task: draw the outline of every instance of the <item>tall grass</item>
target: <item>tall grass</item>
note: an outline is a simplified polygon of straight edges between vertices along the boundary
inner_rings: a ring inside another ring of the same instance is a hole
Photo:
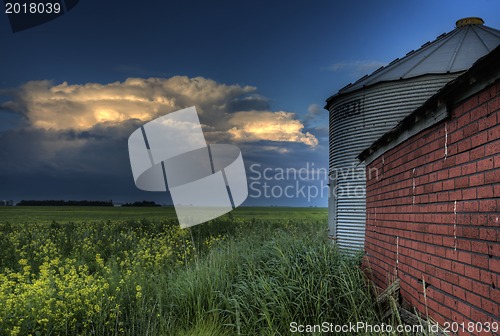
[[[313,325],[322,323],[345,324],[352,322],[380,323],[364,276],[358,267],[359,258],[344,256],[327,240],[324,224],[311,221],[238,219],[225,217],[189,230],[180,230],[174,221],[74,224],[60,224],[23,226],[9,225],[0,226],[2,255],[0,261],[2,269],[0,292],[0,335],[29,334],[158,335],[290,335],[290,322]]]
[[[171,280],[169,289],[164,292],[166,299],[175,303],[170,316],[172,324],[188,330],[196,328],[198,324],[222,326],[221,331],[234,335],[270,335],[289,334],[291,322],[311,325],[326,322],[337,324],[360,321],[377,322],[377,316],[363,275],[356,266],[356,259],[340,255],[337,250],[319,236],[308,236],[302,237],[284,232],[278,232],[269,240],[257,245],[251,234],[241,240],[236,239],[226,243],[223,248],[213,251],[202,261],[176,274],[176,278]]]

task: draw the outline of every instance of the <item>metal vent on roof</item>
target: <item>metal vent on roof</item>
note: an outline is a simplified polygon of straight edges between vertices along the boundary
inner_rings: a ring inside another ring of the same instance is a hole
[[[456,21],[456,27],[464,27],[462,26],[477,24],[482,25],[484,24],[484,20],[482,18],[476,17],[466,17],[468,18],[463,18]]]
[[[342,88],[337,95],[332,96],[331,98],[382,82],[412,78],[426,74],[435,74],[454,73],[464,71],[471,67],[474,62],[491,51],[500,44],[500,31],[486,26],[481,18],[473,17],[460,19],[456,23],[456,28],[451,32],[440,35],[433,41],[428,42],[423,45],[417,50],[410,52],[405,56],[399,59],[393,61],[382,69],[373,73],[365,78],[348,87]]]

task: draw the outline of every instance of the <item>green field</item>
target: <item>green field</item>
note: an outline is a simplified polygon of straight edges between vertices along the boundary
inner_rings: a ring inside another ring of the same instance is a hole
[[[139,220],[146,219],[152,221],[156,220],[175,219],[176,217],[174,207],[96,207],[74,206],[61,206],[57,207],[45,206],[20,206],[18,207],[0,207],[0,223],[38,223],[38,224],[55,222],[62,223],[72,222],[76,223],[102,221],[116,221]],[[273,207],[240,207],[231,212],[232,216],[242,219],[251,219],[253,218],[275,220],[286,219],[301,219],[323,221],[326,223],[327,215],[327,208]]]
[[[290,323],[315,325],[325,321],[335,324],[346,324],[361,321],[372,324],[386,322],[381,320],[370,289],[356,257],[341,255],[327,238],[327,210],[320,208],[241,208],[217,219],[188,229],[180,229],[172,208],[37,207],[0,208],[0,335],[194,335],[290,335]]]

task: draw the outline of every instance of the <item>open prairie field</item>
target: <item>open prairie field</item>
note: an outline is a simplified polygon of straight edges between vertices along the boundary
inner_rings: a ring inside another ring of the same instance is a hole
[[[19,207],[0,207],[0,223],[38,223],[38,224],[55,222],[62,223],[72,222],[75,223],[105,221],[118,221],[139,220],[146,219],[152,221],[157,220],[176,219],[175,211],[173,207],[97,207],[75,206],[21,206]],[[251,219],[253,218],[274,220],[295,219],[303,219],[327,222],[327,208],[321,208],[273,207],[240,207],[231,212],[232,216],[242,219]]]
[[[341,255],[326,237],[327,210],[319,208],[239,208],[228,215],[188,229],[180,229],[172,208],[6,207],[0,210],[0,335],[265,335],[287,335],[299,325],[311,325],[323,323],[346,324],[361,321],[368,323],[380,322],[366,279],[358,267],[359,258]],[[327,334],[317,330],[314,334]]]

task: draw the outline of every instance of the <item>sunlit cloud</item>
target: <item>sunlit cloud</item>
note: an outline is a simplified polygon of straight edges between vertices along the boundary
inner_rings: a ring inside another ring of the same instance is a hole
[[[236,141],[249,142],[262,140],[286,142],[300,142],[312,147],[317,146],[318,142],[315,136],[308,132],[302,133],[304,126],[301,121],[297,120],[294,113],[280,111],[278,112],[268,112],[251,111],[247,112],[240,112],[233,114],[228,123],[233,126],[228,131]]]
[[[82,84],[54,84],[50,81],[31,81],[9,92],[11,99],[2,105],[2,108],[22,114],[28,121],[32,127],[49,131],[57,131],[94,132],[98,125],[118,127],[123,123],[130,120],[143,123],[170,112],[191,106],[196,106],[208,140],[215,142],[229,140],[240,143],[262,141],[302,143],[313,148],[319,143],[313,134],[303,131],[304,125],[297,117],[295,113],[282,111],[270,111],[269,99],[256,93],[256,88],[251,86],[225,85],[202,77],[190,78],[183,76],[168,78],[130,78],[122,82],[115,82],[107,84],[90,83]]]

